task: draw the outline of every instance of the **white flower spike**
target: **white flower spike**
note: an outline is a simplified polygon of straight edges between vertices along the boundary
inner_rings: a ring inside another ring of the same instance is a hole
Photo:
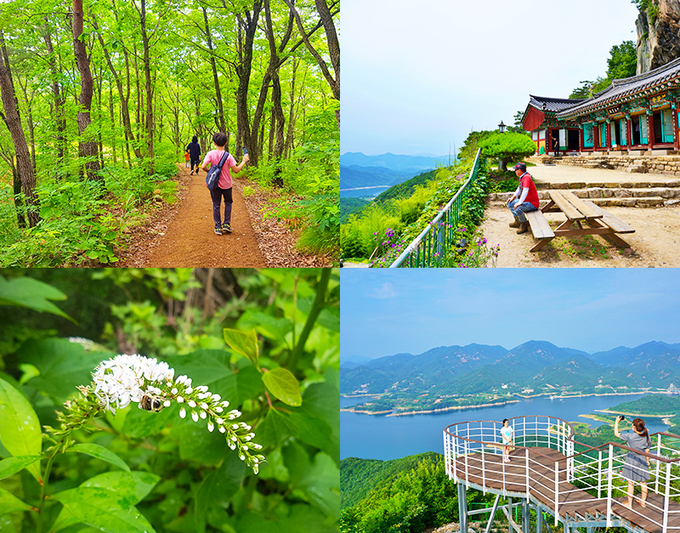
[[[229,447],[233,450],[238,448],[239,456],[257,474],[259,466],[265,459],[263,455],[252,455],[249,451],[261,449],[260,445],[249,442],[254,436],[250,431],[251,427],[244,423],[225,424],[225,419],[232,420],[241,417],[241,411],[234,410],[220,416],[229,405],[229,401],[223,400],[219,394],[211,393],[205,385],[192,387],[192,379],[185,375],[181,375],[175,378],[175,372],[167,363],[139,355],[120,355],[99,364],[93,373],[93,385],[79,388],[87,400],[93,394],[100,409],[108,410],[115,414],[116,409],[127,407],[132,402],[138,403],[140,408],[150,411],[159,411],[172,405],[172,400],[180,404],[179,416],[184,419],[188,413],[184,404],[191,408],[191,418],[196,422],[200,419],[207,420],[207,430],[213,432],[216,426],[221,434],[225,434]]]

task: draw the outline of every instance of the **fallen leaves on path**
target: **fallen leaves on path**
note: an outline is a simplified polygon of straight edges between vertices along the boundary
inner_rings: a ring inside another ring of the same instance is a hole
[[[236,178],[233,185],[241,190],[246,183],[253,192],[244,196],[246,207],[249,213],[253,229],[256,233],[260,249],[266,260],[269,267],[306,267],[315,268],[332,266],[332,262],[329,258],[300,253],[294,246],[300,234],[300,230],[291,230],[287,228],[284,221],[279,221],[274,217],[264,219],[263,215],[271,206],[271,202],[279,197],[275,191],[265,191],[255,183],[248,180]],[[283,192],[279,194],[287,194]]]

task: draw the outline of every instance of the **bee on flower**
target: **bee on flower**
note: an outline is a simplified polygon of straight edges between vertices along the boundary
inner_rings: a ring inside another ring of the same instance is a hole
[[[175,371],[165,362],[139,355],[120,355],[99,364],[92,374],[93,380],[90,385],[77,387],[84,397],[66,403],[67,412],[59,414],[58,418],[61,423],[61,429],[52,431],[52,435],[65,441],[69,433],[85,424],[89,418],[106,411],[115,414],[117,409],[124,409],[132,403],[137,403],[139,408],[152,412],[158,412],[175,402],[180,405],[179,417],[184,419],[189,411],[193,422],[206,421],[206,429],[211,433],[216,429],[226,437],[227,443],[232,450],[238,449],[239,457],[257,474],[260,465],[265,459],[263,455],[252,454],[250,450],[261,450],[261,446],[251,440],[256,436],[251,431],[252,427],[243,422],[231,422],[241,416],[241,412],[236,409],[226,412],[230,402],[222,399],[220,395],[210,392],[207,386],[193,386],[192,379],[185,375],[175,376]]]

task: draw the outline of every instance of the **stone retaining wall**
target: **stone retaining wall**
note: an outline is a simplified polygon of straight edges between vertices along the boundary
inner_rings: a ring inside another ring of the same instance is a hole
[[[645,155],[606,155],[600,154],[556,157],[544,155],[528,158],[531,162],[543,164],[555,164],[577,166],[588,168],[595,168],[610,169],[633,173],[650,173],[680,176],[680,155],[657,155],[652,152],[641,152]]]

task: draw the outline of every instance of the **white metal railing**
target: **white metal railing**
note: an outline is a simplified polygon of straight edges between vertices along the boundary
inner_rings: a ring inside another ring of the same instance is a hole
[[[616,499],[626,495],[627,481],[621,473],[628,452],[634,450],[618,443],[609,443],[594,448],[575,441],[572,427],[565,421],[555,417],[535,415],[508,419],[514,435],[514,450],[511,463],[505,463],[501,458],[504,449],[500,435],[501,423],[497,421],[471,421],[454,424],[444,429],[444,443],[446,472],[450,478],[469,486],[471,477],[486,492],[493,482],[502,482],[502,494],[521,493],[529,497],[536,497],[535,491],[541,493],[544,505],[548,494],[557,525],[560,507],[606,501],[606,527],[612,527],[614,518],[612,506],[619,503]],[[634,497],[633,511],[644,516],[664,533],[680,532],[680,526],[670,526],[680,514],[680,505],[674,502],[680,499],[680,436],[664,433],[652,434],[652,454],[640,453],[650,459],[648,489],[650,494],[660,495],[661,505],[658,498],[647,498],[645,510],[640,505],[640,497]],[[551,449],[560,452],[563,457],[556,459],[546,453]],[[522,467],[522,473],[518,473],[517,465]]]

